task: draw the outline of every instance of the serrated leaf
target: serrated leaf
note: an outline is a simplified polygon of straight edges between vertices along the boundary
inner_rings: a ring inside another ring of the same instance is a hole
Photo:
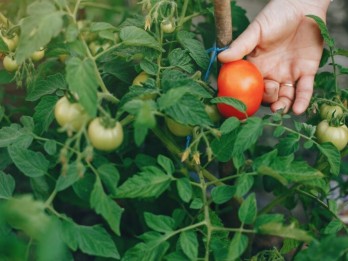
[[[341,160],[340,154],[336,147],[333,145],[329,143],[325,143],[321,144],[316,144],[319,150],[326,158],[330,166],[330,173],[336,176],[338,175],[340,170]]]
[[[120,226],[121,218],[123,210],[118,204],[107,195],[105,193],[100,179],[97,176],[94,186],[93,190],[91,194],[90,203],[92,208],[95,209],[96,213],[102,215],[109,225],[112,230],[116,235],[120,235]]]
[[[147,169],[127,179],[117,190],[115,197],[118,198],[146,198],[157,197],[161,194],[168,188],[172,178],[164,173],[160,169],[154,168],[151,170]]]
[[[29,149],[14,145],[9,145],[8,150],[9,154],[15,165],[21,172],[27,176],[32,177],[39,177],[44,175],[48,172],[49,162],[41,152],[36,152],[29,150]]]
[[[181,248],[185,255],[191,260],[197,260],[198,254],[198,249],[199,245],[196,232],[192,230],[188,230],[190,231],[184,231],[180,233],[179,240]]]
[[[93,22],[95,23],[91,23],[90,28],[89,28],[91,32],[94,32],[106,30],[114,30],[116,29],[112,24],[104,22]]]
[[[254,193],[252,193],[243,201],[239,209],[238,214],[240,221],[246,224],[251,224],[255,221],[257,213],[257,210],[256,197]]]
[[[219,96],[221,97],[217,97],[211,100],[211,103],[217,104],[220,103],[226,104],[233,107],[234,108],[239,111],[243,113],[247,112],[246,111],[246,106],[244,103],[237,99],[231,97],[227,97]]]
[[[175,66],[187,72],[188,73],[192,73],[194,72],[194,68],[192,63],[192,59],[189,54],[187,50],[179,49],[181,48],[176,48],[170,52],[168,56],[169,62],[171,66]]]
[[[191,200],[193,193],[192,186],[189,179],[187,178],[181,178],[176,180],[176,184],[178,192],[179,195],[182,200],[187,203]]]
[[[238,260],[239,257],[243,254],[246,249],[248,245],[248,237],[244,235],[239,232],[237,232],[233,237],[233,238],[229,246],[227,260]]]
[[[233,150],[232,155],[236,155],[240,154],[255,144],[260,136],[262,135],[264,126],[262,121],[263,120],[257,117],[250,117],[252,118],[248,118],[246,124],[242,125],[242,126],[237,135]]]
[[[231,118],[228,118],[221,124],[220,129],[221,134],[227,134],[233,131],[239,127],[240,125],[240,120],[234,117],[229,117]]]
[[[41,78],[34,83],[28,91],[29,91],[27,97],[26,95],[26,100],[29,101],[35,101],[39,99],[44,95],[53,94],[56,90],[61,89],[63,90],[67,88],[65,80],[63,75],[59,73],[57,74],[51,75],[46,78]]]
[[[71,249],[75,251],[79,249],[84,253],[89,255],[103,257],[119,259],[120,257],[117,249],[111,237],[103,227],[99,226],[84,226],[76,224],[72,222],[63,220],[61,227],[61,235],[64,241]]]
[[[203,45],[199,40],[193,39],[193,34],[189,32],[185,31],[179,31],[177,35],[179,41],[182,46],[187,50],[188,50],[190,55],[197,64],[197,65],[203,69],[207,68],[209,64],[209,57]]]
[[[86,111],[91,117],[95,117],[97,112],[97,95],[98,81],[96,76],[94,60],[86,57],[83,61],[76,57],[73,57],[68,60],[66,64],[66,70],[67,74],[66,79],[69,85],[69,89],[79,97],[79,103],[83,106]]]
[[[222,186],[217,186],[212,189],[211,194],[212,199],[214,203],[219,204],[221,204],[225,203],[231,199],[234,195],[236,191],[236,187],[227,185],[220,185]]]
[[[0,147],[6,147],[11,144],[16,142],[23,134],[23,132],[19,127],[18,125],[12,125],[8,127],[4,127],[0,129]]]
[[[308,242],[313,240],[312,236],[310,236],[307,232],[307,231],[297,228],[291,225],[289,226],[284,226],[283,224],[279,223],[274,223],[270,222],[260,226],[257,229],[258,232],[262,234],[277,236],[285,238],[291,238],[296,240]]]
[[[193,126],[198,125],[208,126],[212,125],[211,121],[208,116],[205,110],[204,104],[196,97],[190,94],[187,94],[182,97],[177,103],[170,107],[165,109],[165,113],[176,121],[182,124],[187,125]]]
[[[157,159],[157,163],[163,168],[168,175],[172,175],[175,170],[175,167],[172,160],[169,158],[163,155],[158,155]]]
[[[295,153],[299,148],[299,142],[300,138],[299,134],[295,133],[290,133],[285,137],[279,140],[279,142],[276,147],[278,150],[280,155],[285,156]]]
[[[323,21],[320,17],[313,15],[305,15],[310,18],[311,18],[318,24],[321,34],[323,37],[325,42],[329,47],[333,48],[335,44],[333,39],[331,38],[327,27],[325,21]]]
[[[120,177],[120,175],[118,169],[113,164],[109,164],[107,163],[98,167],[97,171],[98,171],[100,178],[102,182],[106,187],[111,194],[117,193],[116,192],[117,188]]]
[[[58,97],[54,96],[47,96],[41,98],[39,103],[36,105],[35,110],[33,117],[35,124],[35,132],[41,134],[46,131],[47,131],[51,123],[53,122],[54,118],[54,107],[58,100]]]
[[[29,5],[27,11],[29,15],[23,19],[20,25],[21,29],[21,34],[20,38],[16,52],[15,57],[18,63],[22,63],[25,59],[30,57],[32,53],[47,45],[53,37],[57,36],[61,32],[63,25],[63,12],[57,10],[54,4],[48,1],[38,1]]]
[[[12,197],[15,187],[15,179],[10,175],[3,173],[5,172],[0,171],[0,199],[6,199]]]
[[[128,250],[122,258],[122,261],[135,261],[133,260],[142,261],[153,261],[164,260],[163,258],[170,246],[169,242],[163,241],[160,240],[162,239],[158,239],[153,242],[141,243],[136,244],[136,245]]]
[[[157,215],[147,212],[145,212],[144,215],[146,225],[153,230],[158,232],[162,232],[164,233],[172,231],[175,229],[175,220],[171,217],[163,215]]]
[[[162,52],[163,50],[161,46],[157,40],[144,30],[135,26],[125,26],[120,30],[120,34],[119,34],[121,41],[122,39],[122,44],[129,46],[139,46],[152,48]]]
[[[218,160],[222,162],[226,162],[230,160],[232,157],[232,153],[236,139],[237,135],[237,129],[233,131],[228,133],[221,136],[220,138],[216,138],[212,141],[211,145],[214,155]]]
[[[79,169],[77,161],[68,165],[66,173],[60,175],[56,183],[56,190],[58,191],[62,191],[69,187],[82,178],[82,174],[85,172],[85,168],[82,164],[81,167],[83,169]]]

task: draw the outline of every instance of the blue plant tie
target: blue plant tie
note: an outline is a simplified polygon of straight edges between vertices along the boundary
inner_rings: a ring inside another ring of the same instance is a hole
[[[189,135],[187,136],[186,137],[186,144],[185,148],[186,150],[189,146],[192,138],[193,137]]]
[[[216,42],[213,47],[206,50],[208,53],[212,53],[210,59],[209,65],[206,72],[204,77],[204,81],[207,81],[209,77],[212,65],[215,61],[217,56],[220,52],[225,50],[228,49],[228,46],[220,48],[216,47]]]

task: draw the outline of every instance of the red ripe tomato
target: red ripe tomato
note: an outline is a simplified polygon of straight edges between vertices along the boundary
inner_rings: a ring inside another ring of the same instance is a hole
[[[255,65],[248,61],[244,60],[239,60],[223,64],[220,70],[217,81],[218,91],[217,97],[229,97],[237,99],[244,103],[246,106],[246,112],[247,116],[253,115],[260,107],[264,91],[264,87],[263,76]],[[245,119],[246,115],[228,104],[220,103],[216,105],[223,117],[236,117],[240,119]]]

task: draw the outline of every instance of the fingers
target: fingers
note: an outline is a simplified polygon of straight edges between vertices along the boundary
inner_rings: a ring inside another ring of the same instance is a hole
[[[261,100],[265,103],[273,103],[277,101],[278,100],[279,84],[278,82],[273,80],[269,80],[265,79],[264,82],[265,87],[265,91],[263,96],[263,100]]]
[[[218,58],[221,63],[225,63],[233,61],[242,59],[245,56],[252,52],[258,43],[260,34],[260,28],[257,23],[253,22],[238,38],[234,40],[228,49],[222,52],[218,55]]]
[[[283,109],[283,113],[287,113],[289,110],[293,102],[295,95],[295,87],[292,85],[280,84],[278,97],[279,96],[278,100],[271,105],[271,110],[274,111],[280,110]]]
[[[283,113],[287,113],[291,107],[294,114],[298,115],[302,113],[306,110],[309,105],[313,93],[314,75],[300,77],[295,86],[291,84],[280,84],[279,87],[278,99],[276,101],[277,94],[272,94],[266,92],[272,92],[272,87],[268,87],[271,90],[267,91],[267,84],[269,86],[275,85],[276,82],[269,80],[265,80],[265,89],[264,102],[272,103],[271,108],[273,112],[278,110],[283,109]]]
[[[313,75],[307,75],[309,76],[304,76],[299,79],[297,83],[296,90],[296,95],[294,103],[292,109],[294,113],[298,115],[304,112],[307,108],[310,102],[313,93],[314,77]]]

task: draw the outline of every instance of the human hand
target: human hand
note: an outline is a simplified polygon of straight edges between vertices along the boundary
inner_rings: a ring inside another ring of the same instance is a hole
[[[292,107],[294,114],[301,114],[307,109],[313,92],[314,77],[318,69],[323,47],[323,41],[318,27],[314,21],[304,15],[311,14],[321,17],[325,21],[326,13],[330,0],[272,0],[258,15],[245,31],[236,39],[231,44],[230,48],[220,53],[218,56],[219,61],[223,63],[241,59],[245,56],[258,67],[264,77],[265,87],[263,102],[271,104],[271,110],[276,111],[283,108],[285,113]]]

